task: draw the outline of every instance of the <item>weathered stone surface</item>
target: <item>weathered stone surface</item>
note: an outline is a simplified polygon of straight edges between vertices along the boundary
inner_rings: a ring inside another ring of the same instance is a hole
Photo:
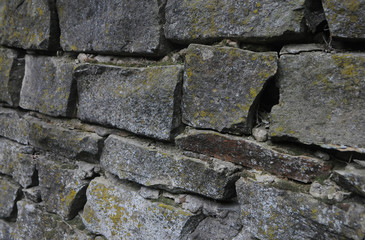
[[[43,0],[26,0],[22,1],[6,0],[2,0],[0,6],[0,44],[25,49],[50,50],[57,49],[58,34],[57,33],[57,16],[55,11],[55,1],[51,0],[47,1]]]
[[[279,105],[274,106],[272,110],[272,126],[270,127],[271,137],[274,139],[296,140],[308,144],[313,144],[320,145],[327,148],[335,148],[341,150],[365,152],[365,111],[365,98],[363,93],[365,89],[365,54],[361,53],[350,53],[346,54],[340,53],[335,54],[323,53],[303,53],[296,55],[285,55],[280,58],[279,76],[280,92],[280,100]]]
[[[77,1],[57,0],[57,9],[59,14],[61,33],[61,45],[64,51],[80,51],[110,53],[128,55],[135,54],[142,55],[163,55],[168,49],[167,43],[163,35],[163,24],[165,0],[161,1],[157,0],[149,1],[131,1],[125,0],[119,1],[115,0],[111,1],[87,0]]]
[[[34,176],[35,172],[35,163],[33,159],[33,148],[29,146],[25,146],[6,139],[0,138],[0,173],[3,174],[12,176],[15,181],[18,182],[21,186],[25,188],[35,184]]]
[[[317,181],[316,181],[311,184],[310,190],[309,192],[313,197],[321,199],[325,201],[329,201],[333,203],[341,202],[347,198],[351,195],[351,192],[349,192],[345,190],[328,179],[321,183]]]
[[[28,122],[22,118],[23,114],[22,112],[8,108],[6,108],[0,107],[0,135],[7,138],[18,142],[24,144],[28,144],[28,140],[29,136],[28,134],[29,126]]]
[[[72,130],[48,123],[37,118],[29,116],[25,117],[29,123],[29,140],[30,144],[41,149],[54,152],[66,157],[69,158],[81,160],[89,162],[98,162],[103,142],[103,138],[94,133],[76,130]]]
[[[323,44],[290,44],[282,47],[282,48],[280,51],[279,55],[290,54],[298,54],[304,52],[313,52],[317,51],[322,52],[326,50],[326,46]]]
[[[86,179],[94,176],[94,169],[92,165],[90,165],[89,170],[85,171],[80,167],[81,163],[72,163],[64,159],[58,157],[56,156],[48,155],[39,158],[37,166],[39,178],[39,185],[41,188],[41,196],[45,205],[45,209],[49,212],[56,213],[66,219],[72,219],[84,205],[86,201],[85,192],[90,180]]]
[[[77,68],[75,76],[77,80],[77,84],[79,96],[79,111],[78,115],[81,120],[111,125],[118,128],[125,129],[132,132],[156,138],[166,140],[170,139],[172,130],[179,126],[181,121],[179,112],[180,106],[182,74],[182,67],[177,65],[169,66],[142,68],[133,68],[86,64]]]
[[[40,186],[37,186],[33,187],[25,189],[22,190],[26,199],[27,199],[33,202],[38,203],[42,201],[41,198],[41,188]]]
[[[170,149],[157,146],[151,146],[152,142],[143,142],[136,139],[126,138],[112,135],[107,138],[101,158],[101,164],[105,169],[118,176],[119,178],[134,181],[146,186],[154,186],[167,189],[178,192],[194,192],[209,197],[217,199],[222,199],[231,197],[232,193],[232,181],[236,179],[233,175],[239,168],[230,163],[225,163],[218,160],[213,160],[209,163],[196,159],[182,156]]]
[[[257,53],[249,51],[225,47],[214,47],[194,44],[189,46],[186,57],[185,66],[183,93],[183,122],[191,126],[201,128],[208,128],[238,134],[250,134],[253,122],[253,112],[257,104],[257,99],[266,81],[276,73],[277,67],[277,54],[273,52],[263,53]]]
[[[244,228],[251,233],[257,238],[262,239],[317,239],[321,240],[334,239],[354,239],[361,240],[365,235],[365,209],[364,205],[358,203],[352,202],[343,203],[338,205],[329,205],[315,199],[308,194],[279,189],[272,186],[268,183],[259,183],[248,178],[244,179],[242,178],[236,183],[238,199],[241,205],[241,218]]]
[[[287,40],[301,37],[304,32],[304,27],[303,23],[305,12],[305,0],[286,1],[276,0],[275,1],[269,0],[258,1],[248,0],[240,0],[236,1],[230,0],[224,0],[220,1],[212,0],[207,1],[199,0],[186,1],[172,0],[168,0],[166,8],[166,15],[165,34],[168,39],[179,42],[205,42],[225,38],[236,39],[246,41],[269,41],[280,40],[284,35]]]
[[[16,202],[15,201],[19,194],[20,190],[20,186],[14,181],[10,178],[5,176],[0,176],[0,187],[1,191],[0,198],[0,218],[9,218],[13,212],[14,208]]]
[[[324,10],[330,31],[333,37],[348,39],[365,40],[365,27],[364,23],[365,19],[365,0],[351,0],[347,1],[335,0],[323,0],[322,2]]]
[[[87,202],[82,215],[83,221],[87,228],[91,231],[102,234],[108,239],[179,239],[186,234],[190,233],[202,218],[200,215],[195,215],[176,206],[157,201],[150,201],[143,198],[138,194],[138,189],[124,183],[115,182],[101,177],[92,180],[87,191]]]
[[[357,166],[352,164],[347,166],[346,167],[346,168],[342,170],[335,170],[332,175],[331,178],[332,179],[339,185],[344,187],[349,190],[361,195],[361,196],[365,197],[365,169],[359,169],[355,167]]]
[[[23,54],[18,51],[1,47],[0,48],[0,101],[5,102],[10,105],[14,106],[18,106],[19,102],[20,95],[20,91],[24,74],[24,70],[25,62]]]
[[[16,228],[15,223],[11,222],[8,222],[0,219],[0,239],[9,240],[16,240]]]
[[[21,91],[20,101],[20,105],[22,108],[41,112],[53,116],[73,116],[75,109],[76,86],[73,83],[72,76],[74,64],[71,60],[72,59],[64,58],[40,56],[26,55],[25,60],[26,61],[25,74]]]
[[[220,134],[212,131],[188,129],[187,131],[176,138],[176,143],[181,149],[207,155],[213,157],[245,166],[266,171],[277,175],[297,180],[303,182],[312,182],[316,176],[328,174],[332,168],[330,164],[312,156],[308,155],[304,152],[297,153],[266,144],[257,142],[243,138]]]

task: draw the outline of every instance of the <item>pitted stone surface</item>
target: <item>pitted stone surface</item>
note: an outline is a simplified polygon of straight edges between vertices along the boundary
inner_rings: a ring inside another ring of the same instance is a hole
[[[167,38],[174,41],[187,43],[194,42],[205,42],[225,38],[232,38],[247,41],[275,41],[285,36],[285,39],[291,39],[300,38],[304,32],[304,27],[303,23],[306,5],[306,0],[283,1],[281,0],[264,0],[260,1],[246,0],[223,0],[219,1],[215,0],[193,0],[189,1],[171,0],[167,0],[166,15],[165,34]]]
[[[116,54],[129,55],[133,54],[138,55],[161,55],[167,52],[168,46],[163,34],[163,24],[165,0],[138,1],[120,0],[105,1],[95,0],[83,0],[79,1],[57,0],[57,8],[60,20],[61,38],[61,45],[64,51],[79,51],[109,53]]]
[[[54,57],[26,55],[25,60],[26,61],[25,74],[21,91],[20,106],[25,109],[37,111],[52,116],[65,116],[72,117],[75,111],[75,100],[76,88],[73,84],[72,76],[74,65],[71,59]]]
[[[280,59],[279,75],[280,93],[280,100],[279,105],[274,106],[272,110],[272,125],[270,129],[271,137],[277,139],[296,140],[306,144],[314,144],[329,148],[335,148],[341,150],[357,151],[365,153],[365,108],[365,98],[363,93],[365,89],[365,54],[361,53],[302,53],[297,55],[283,55]]]
[[[16,110],[8,108],[4,108],[0,106],[0,136],[13,140],[22,144],[28,144],[29,136],[29,126],[28,122],[24,119],[23,118],[24,113]]]
[[[1,191],[0,198],[0,218],[9,218],[13,212],[14,207],[16,203],[15,201],[18,196],[20,192],[20,186],[13,180],[9,177],[4,176],[0,176],[0,187]]]
[[[109,125],[138,134],[165,140],[169,140],[174,129],[180,125],[180,106],[182,74],[182,67],[178,65],[165,66],[159,67],[137,68],[108,66],[104,65],[93,65],[85,64],[77,68],[75,76],[77,80],[77,84],[79,96],[79,110],[78,115],[81,120],[86,121]]]
[[[0,44],[13,47],[26,49],[47,50],[54,50],[58,47],[57,40],[57,19],[55,9],[55,0],[51,0],[47,1],[43,0],[3,0],[0,4]]]
[[[24,70],[25,62],[23,54],[18,51],[1,47],[0,50],[0,101],[5,102],[10,105],[14,106],[18,106],[19,102],[21,86],[24,75]]]
[[[194,44],[189,46],[186,56],[184,77],[183,96],[183,121],[188,125],[199,128],[206,128],[238,134],[251,134],[253,112],[257,103],[257,98],[266,82],[269,78],[275,75],[277,68],[277,54],[273,52],[259,53],[234,48],[222,47],[214,47]]]

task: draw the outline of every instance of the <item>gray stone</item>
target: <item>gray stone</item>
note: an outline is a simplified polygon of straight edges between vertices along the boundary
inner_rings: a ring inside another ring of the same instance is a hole
[[[256,140],[260,142],[264,142],[267,141],[268,137],[268,133],[267,129],[260,127],[256,127],[252,129],[252,134],[255,139]]]
[[[24,80],[20,95],[20,106],[25,109],[37,111],[53,116],[64,116],[72,117],[75,111],[76,98],[76,86],[73,85],[72,75],[74,67],[74,63],[70,59],[66,58],[40,56],[26,55],[25,59],[26,63]]]
[[[333,0],[323,0],[322,2],[331,35],[334,37],[353,40],[365,40],[365,27],[364,23],[365,19],[365,0],[353,0],[349,1]]]
[[[365,153],[365,115],[365,98],[363,92],[365,88],[365,53],[339,53],[335,54],[323,53],[303,53],[295,55],[283,55],[280,59],[279,75],[280,93],[280,103],[272,108],[272,124],[270,128],[271,139],[295,140],[307,144],[315,144],[327,148],[333,148],[343,151],[356,151]]]
[[[283,190],[273,186],[272,183],[259,183],[247,178],[241,178],[236,184],[238,199],[241,205],[241,217],[242,223],[245,229],[259,239],[317,239],[321,240],[334,239],[352,239],[361,240],[365,235],[365,208],[363,204],[354,202],[348,202],[337,205],[329,205],[315,199],[308,194],[294,191],[294,189],[288,190]],[[285,189],[286,184],[283,184],[279,185]]]
[[[182,67],[178,65],[157,67],[139,68],[135,68],[85,64],[77,68],[75,76],[77,80],[77,84],[79,96],[79,110],[78,115],[81,120],[86,121],[109,125],[130,131],[134,133],[165,140],[169,140],[174,129],[178,127],[181,121],[179,112],[180,112],[181,85],[182,79]]]
[[[23,54],[15,50],[5,48],[1,47],[0,50],[0,101],[5,102],[12,106],[18,106],[19,102],[20,95],[20,91],[24,74],[24,70],[25,62]]]
[[[150,199],[158,199],[160,194],[160,190],[148,188],[146,187],[141,187],[140,192],[139,190],[139,195],[143,197],[143,198]]]
[[[222,199],[231,197],[233,193],[232,184],[236,178],[234,174],[239,168],[229,163],[225,164],[218,160],[213,160],[210,162],[206,162],[196,159],[182,156],[177,152],[167,147],[151,146],[152,142],[144,142],[137,139],[127,138],[112,135],[107,138],[101,158],[101,165],[108,171],[116,175],[120,178],[136,182],[146,186],[152,186],[167,189],[176,192],[192,192],[216,199]]]
[[[18,240],[14,237],[16,237],[16,227],[15,223],[11,222],[8,222],[0,219],[0,239],[7,240]]]
[[[277,70],[277,54],[273,52],[259,53],[234,48],[224,47],[214,47],[194,44],[189,46],[186,56],[184,77],[185,77],[183,89],[183,121],[188,125],[199,128],[207,128],[237,134],[250,134],[253,123],[254,112],[257,106],[258,98],[265,83],[269,78],[274,76]]]
[[[94,133],[86,132],[87,131],[72,130],[46,122],[34,117],[28,116],[26,118],[29,123],[30,128],[29,135],[29,140],[30,144],[41,149],[54,152],[66,157],[69,158],[91,162],[98,162],[103,142],[103,138]]]
[[[13,109],[0,107],[0,135],[7,138],[18,142],[24,144],[28,144],[29,135],[28,130],[29,132],[29,123],[21,117],[25,114],[21,112]]]
[[[31,188],[25,189],[22,190],[26,198],[27,199],[35,203],[38,203],[42,201],[41,196],[41,188],[40,186],[36,186]]]
[[[20,186],[14,181],[9,177],[4,176],[0,176],[0,187],[1,191],[0,198],[0,218],[8,218],[12,215],[16,201],[17,198],[20,193]]]
[[[333,182],[327,179],[321,184],[322,183],[316,181],[311,184],[311,187],[309,192],[312,196],[326,201],[337,202],[341,202],[347,198],[351,195],[351,192],[349,192],[340,187]]]
[[[290,54],[298,54],[304,52],[323,52],[326,50],[326,46],[323,44],[290,44],[282,47],[282,48],[280,51],[279,55]]]
[[[138,189],[124,183],[118,182],[100,177],[92,180],[87,190],[87,200],[82,216],[83,222],[90,231],[104,235],[108,239],[122,239],[126,238],[159,240],[160,239],[179,239],[186,234],[191,232],[202,218],[202,216],[193,214],[178,207],[157,201],[150,201],[145,199],[138,194]]]
[[[306,6],[306,0],[283,1],[279,0],[264,0],[260,1],[246,0],[223,0],[219,1],[211,0],[207,1],[195,0],[190,1],[168,0],[166,8],[166,15],[165,34],[167,38],[177,42],[181,42],[185,43],[192,42],[205,42],[219,39],[226,38],[255,42],[260,41],[275,41],[283,39],[297,39],[302,37],[305,29],[303,24]]]
[[[46,211],[53,213],[56,213],[65,219],[72,219],[84,205],[86,201],[85,192],[90,180],[86,180],[94,175],[92,171],[90,177],[84,174],[85,172],[80,169],[79,163],[72,163],[65,159],[51,155],[47,155],[39,158],[37,166],[39,178],[39,185],[41,188],[41,196],[44,202]]]
[[[125,0],[119,1],[115,0],[111,1],[87,0],[77,1],[57,0],[57,8],[60,21],[61,37],[60,39],[63,50],[68,51],[79,51],[109,53],[127,55],[149,55],[153,56],[162,55],[166,53],[168,49],[168,45],[163,35],[163,24],[165,0],[161,1],[157,0],[149,1],[129,1]]]
[[[0,138],[0,173],[7,175],[12,176],[15,181],[25,188],[35,184],[35,178],[34,180],[35,172],[35,162],[33,158],[33,148],[29,146],[25,146],[3,138]]]
[[[331,179],[332,179],[339,185],[364,197],[365,197],[365,169],[361,169],[357,168],[355,164],[351,164],[347,166],[346,167],[346,168],[342,170],[335,170],[332,175]]]

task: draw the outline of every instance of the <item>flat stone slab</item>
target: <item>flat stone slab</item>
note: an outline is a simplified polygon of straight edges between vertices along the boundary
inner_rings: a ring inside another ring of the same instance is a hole
[[[260,1],[246,0],[236,0],[208,1],[194,0],[190,1],[168,0],[166,7],[166,15],[165,34],[168,39],[178,42],[186,43],[197,42],[206,42],[224,38],[237,39],[237,40],[257,42],[258,41],[275,41],[286,38],[284,40],[301,38],[304,32],[303,22],[306,8],[305,0],[284,1],[278,0],[264,0]]]
[[[338,0],[323,0],[322,3],[330,31],[333,37],[334,37],[352,40],[365,40],[365,24],[364,26],[365,18],[365,1],[363,0],[344,1]]]
[[[312,156],[306,156],[304,152],[295,154],[285,153],[285,149],[276,148],[272,146],[243,138],[220,134],[212,131],[188,129],[188,131],[176,137],[176,143],[181,149],[205,155],[244,166],[266,171],[280,176],[285,177],[306,183],[311,182],[318,176],[330,174],[331,166],[330,164]]]
[[[213,160],[209,163],[196,159],[182,156],[177,152],[171,149],[160,146],[153,146],[153,143],[148,141],[143,142],[137,139],[127,138],[112,135],[107,138],[101,158],[101,165],[108,171],[116,175],[121,179],[126,179],[147,186],[153,186],[170,190],[176,192],[192,192],[216,199],[224,199],[232,196],[232,187],[233,181],[237,179],[233,175],[239,168],[229,163],[225,163],[218,160]]]
[[[14,181],[9,177],[4,176],[0,176],[0,187],[1,191],[0,198],[0,218],[9,218],[13,212],[14,208],[16,202],[15,201],[18,196],[20,193],[20,186]]]
[[[138,194],[138,189],[123,183],[115,182],[101,177],[92,180],[87,190],[87,200],[82,216],[83,222],[89,230],[103,235],[108,239],[122,239],[126,238],[143,239],[179,239],[193,230],[198,223],[203,217],[193,214],[178,207],[157,201],[150,201],[145,199]]]
[[[0,101],[8,104],[12,106],[18,106],[20,97],[20,93],[22,82],[24,76],[24,72],[25,64],[24,55],[18,51],[11,49],[0,47]]]
[[[155,67],[141,68],[121,67],[102,65],[92,65],[86,64],[77,67],[75,75],[79,97],[79,103],[78,116],[81,120],[91,122],[107,125],[130,131],[134,133],[164,140],[170,140],[173,130],[179,126],[181,121],[180,116],[181,82],[182,84],[182,66],[176,65]]]
[[[277,53],[272,52],[260,53],[243,50],[237,48],[221,47],[215,47],[193,44],[188,47],[186,56],[185,65],[183,93],[183,103],[182,107],[183,115],[183,122],[190,126],[198,128],[213,129],[222,132],[228,132],[236,134],[250,134],[253,123],[253,112],[257,104],[257,99],[263,87],[268,79],[274,76],[277,70]]]
[[[351,165],[347,165],[345,169],[339,170],[335,170],[330,178],[337,182],[337,184],[342,186],[364,197],[365,197],[365,169],[361,168],[356,168],[354,164],[353,166],[351,163]]]
[[[37,111],[48,115],[55,116],[71,117],[75,114],[76,96],[76,88],[73,84],[72,76],[75,64],[71,59],[65,58],[42,56],[26,55],[25,60],[26,61],[25,74],[21,91],[20,102],[20,106],[25,109]]]
[[[125,55],[145,55],[156,56],[165,54],[168,50],[168,45],[163,35],[163,17],[165,1],[151,0],[153,1],[143,1],[113,0],[108,2],[95,0],[88,0],[71,2],[67,0],[57,0],[57,7],[61,32],[60,42],[64,51],[94,52]]]
[[[2,136],[20,143],[23,144],[28,144],[29,136],[29,125],[27,121],[23,118],[24,113],[23,112],[8,108],[4,108],[0,106],[0,136]]]
[[[302,53],[295,55],[283,55],[280,59],[279,75],[280,93],[280,102],[272,108],[272,124],[270,128],[270,134],[273,140],[279,139],[298,141],[307,144],[313,144],[328,148],[334,148],[339,150],[356,151],[365,153],[365,107],[365,99],[363,95],[365,88],[365,53],[338,53],[334,54],[314,52],[312,53]]]
[[[18,48],[40,50],[56,50],[58,46],[57,21],[57,14],[55,11],[55,0],[46,1],[42,0],[23,1],[3,0],[0,6],[0,12],[2,13],[0,17],[0,44]]]

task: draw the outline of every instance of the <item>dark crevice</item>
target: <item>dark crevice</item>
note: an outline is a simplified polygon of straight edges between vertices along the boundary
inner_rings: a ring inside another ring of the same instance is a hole
[[[39,170],[35,169],[33,175],[31,179],[32,179],[32,181],[31,186],[28,187],[30,187],[39,186],[39,178],[38,171]]]
[[[56,1],[58,0],[48,0],[48,4],[50,13],[51,14],[50,19],[50,30],[49,49],[55,51],[56,51],[61,49],[60,44],[60,37],[61,33],[59,23],[59,19],[57,10],[56,5]]]

